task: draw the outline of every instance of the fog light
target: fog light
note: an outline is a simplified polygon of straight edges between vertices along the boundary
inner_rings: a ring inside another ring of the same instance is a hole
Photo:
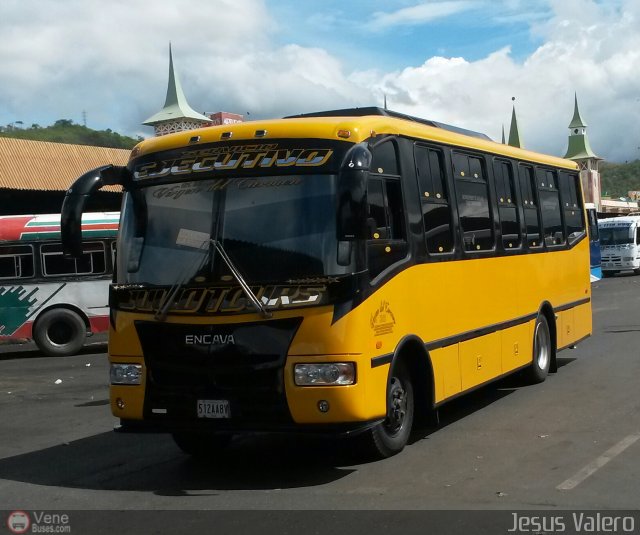
[[[295,380],[295,384],[299,386],[328,385],[350,385],[355,383],[355,363],[321,363],[319,364],[296,364],[294,370]]]
[[[142,366],[137,364],[111,364],[110,371],[110,383],[116,385],[137,385],[141,384],[142,372]]]
[[[116,404],[117,408],[121,410],[125,408],[125,403],[121,398],[117,398],[116,400]]]
[[[325,413],[329,411],[330,405],[329,407],[329,402],[325,400],[320,400],[318,403],[318,408],[320,412]]]

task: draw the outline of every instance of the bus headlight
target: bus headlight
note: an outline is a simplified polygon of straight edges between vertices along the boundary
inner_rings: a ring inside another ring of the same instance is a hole
[[[141,384],[142,374],[142,366],[137,364],[111,364],[110,371],[110,383],[116,385],[137,385]]]
[[[322,385],[350,385],[355,383],[355,363],[320,363],[318,364],[296,364],[294,368],[295,384],[299,386]]]

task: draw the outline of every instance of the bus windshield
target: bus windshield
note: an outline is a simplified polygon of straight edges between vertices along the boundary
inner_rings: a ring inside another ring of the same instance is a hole
[[[625,245],[634,243],[632,235],[630,231],[630,226],[624,227],[614,227],[606,228],[600,227],[599,231],[600,237],[600,244],[604,246],[613,245]]]
[[[351,266],[339,265],[336,226],[336,175],[288,175],[248,178],[227,178],[148,186],[126,195],[122,220],[117,275],[117,283],[142,283],[156,285],[223,282],[231,280],[229,269],[211,245],[218,242],[247,282],[278,282],[347,274],[351,272]],[[144,229],[135,248],[136,229]]]

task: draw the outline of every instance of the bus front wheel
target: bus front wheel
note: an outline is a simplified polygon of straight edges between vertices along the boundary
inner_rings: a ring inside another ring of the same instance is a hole
[[[548,374],[553,354],[553,349],[548,321],[544,315],[540,314],[536,320],[534,331],[533,344],[533,360],[527,371],[527,378],[530,383],[539,383],[544,381]]]
[[[393,365],[387,388],[387,414],[383,422],[378,424],[366,433],[366,439],[369,444],[371,452],[378,458],[386,458],[402,451],[408,441],[413,424],[415,404],[413,384],[406,366],[401,360]]]
[[[44,313],[36,322],[34,327],[33,336],[35,342],[39,350],[47,356],[67,356],[75,354],[82,348],[86,338],[87,328],[83,319],[77,313],[68,309],[61,308],[50,310]]]

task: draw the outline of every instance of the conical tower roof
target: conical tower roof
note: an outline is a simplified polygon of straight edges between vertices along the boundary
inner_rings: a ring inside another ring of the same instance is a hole
[[[169,50],[170,55],[169,70],[169,79],[165,103],[163,109],[146,119],[142,124],[153,126],[165,122],[186,119],[193,121],[209,122],[211,120],[204,115],[197,112],[190,107],[183,92],[179,79],[174,69],[172,55],[171,44]]]
[[[513,108],[510,128],[508,140],[508,145],[519,148],[524,148],[519,132],[516,114],[514,104]]]
[[[575,98],[574,107],[574,114],[570,124],[569,123],[569,128],[573,129],[574,128],[582,128],[587,126],[587,125],[582,118],[579,111],[577,99],[577,93],[574,93],[574,100]]]
[[[570,132],[568,140],[568,146],[567,151],[564,157],[568,159],[577,160],[589,160],[587,159],[602,160],[593,151],[590,146],[589,140],[586,131],[586,125],[579,112],[576,93],[575,98],[573,119],[569,125]]]

